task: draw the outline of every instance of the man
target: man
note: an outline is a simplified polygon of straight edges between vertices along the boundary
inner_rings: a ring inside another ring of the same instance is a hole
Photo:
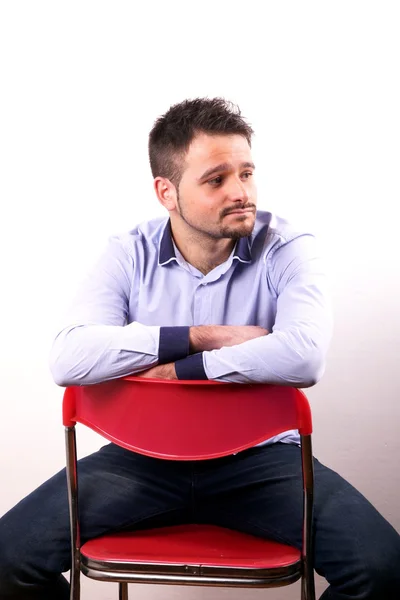
[[[321,377],[332,327],[324,276],[312,234],[294,231],[289,224],[265,212],[256,212],[256,192],[251,147],[252,130],[235,107],[219,98],[186,101],[174,106],[154,124],[148,143],[156,196],[169,213],[169,218],[146,221],[124,236],[113,238],[104,256],[81,289],[68,322],[55,340],[51,361],[53,375],[58,385],[87,385],[130,374],[169,379],[213,379],[240,383],[263,382],[304,387],[313,385]],[[196,463],[163,461],[131,453],[111,444],[79,462],[80,501],[82,542],[113,530],[193,521],[217,524],[301,547],[302,492],[300,455],[297,432],[290,431],[238,455]],[[315,460],[315,568],[330,584],[322,599],[396,600],[400,597],[400,537],[367,500],[340,476]],[[69,587],[61,574],[70,568],[68,508],[64,470],[24,499],[0,520],[0,599],[67,600]]]

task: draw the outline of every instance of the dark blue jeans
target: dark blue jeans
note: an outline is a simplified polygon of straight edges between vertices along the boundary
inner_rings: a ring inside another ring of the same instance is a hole
[[[197,462],[179,462],[158,460],[129,452],[112,444],[79,461],[79,488],[82,542],[111,531],[190,522],[216,524],[301,547],[302,511],[301,459],[298,446],[279,444],[253,449],[226,458]],[[321,597],[325,600],[400,600],[400,537],[396,532],[361,494],[336,473],[315,460],[315,569],[331,584]],[[67,600],[69,596],[68,584],[61,574],[70,568],[70,535],[65,471],[61,471],[14,507],[0,521],[0,600]]]

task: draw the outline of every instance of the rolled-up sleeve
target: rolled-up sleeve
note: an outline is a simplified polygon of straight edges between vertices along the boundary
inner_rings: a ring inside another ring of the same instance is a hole
[[[208,378],[221,381],[246,383],[255,382],[306,387],[314,385],[322,376],[325,366],[325,359],[332,333],[332,315],[330,297],[330,288],[314,237],[307,234],[296,237],[288,242],[276,245],[265,257],[265,269],[269,287],[276,298],[276,315],[272,333],[238,345],[202,353],[205,372]]]

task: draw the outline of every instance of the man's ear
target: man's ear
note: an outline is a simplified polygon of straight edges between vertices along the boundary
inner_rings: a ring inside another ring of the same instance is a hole
[[[161,177],[156,177],[154,180],[154,187],[158,200],[169,212],[175,209],[177,205],[177,196],[176,189],[174,185],[169,179]]]

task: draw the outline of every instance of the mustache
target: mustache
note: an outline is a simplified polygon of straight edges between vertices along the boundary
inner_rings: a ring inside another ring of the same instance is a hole
[[[240,204],[238,204],[229,208],[226,208],[221,211],[221,215],[219,216],[223,217],[229,214],[238,210],[256,209],[256,207],[254,203],[249,202],[247,203],[239,205]]]

